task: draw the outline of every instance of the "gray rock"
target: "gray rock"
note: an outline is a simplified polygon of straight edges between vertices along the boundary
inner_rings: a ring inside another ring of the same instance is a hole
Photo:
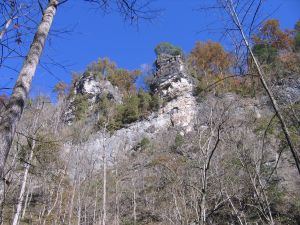
[[[78,95],[82,95],[87,97],[89,104],[89,109],[92,110],[95,104],[99,102],[102,96],[107,96],[109,100],[119,104],[122,103],[122,95],[118,88],[114,86],[106,79],[102,80],[97,80],[95,75],[90,72],[86,72],[74,85],[74,90],[71,97],[68,99],[68,103],[63,116],[63,120],[70,125],[75,118],[74,112],[75,108],[74,104],[75,97]]]
[[[116,131],[111,135],[101,131],[91,136],[86,144],[88,151],[96,151],[103,148],[112,155],[114,151],[118,150],[118,152],[123,151],[128,152],[144,138],[153,139],[158,135],[168,131],[171,127],[184,135],[193,129],[195,121],[195,116],[197,112],[197,102],[193,94],[194,86],[192,79],[186,71],[184,64],[179,56],[174,57],[165,55],[163,58],[160,58],[156,61],[157,69],[154,81],[155,91],[157,93],[165,100],[165,104],[160,108],[158,112],[152,113],[147,119],[130,124],[125,128]],[[81,86],[80,91],[84,91],[89,93],[93,93],[97,90],[96,85],[93,80],[89,78],[85,78],[85,80]]]
[[[300,100],[300,78],[296,79],[291,78],[289,79],[283,79],[279,81],[274,85],[273,90],[275,96],[279,104],[284,105],[288,105],[292,103],[299,102]]]
[[[74,95],[80,94],[88,96],[90,103],[93,104],[97,102],[102,96],[106,95],[112,100],[118,103],[122,103],[122,95],[118,89],[118,88],[114,86],[107,80],[106,79],[98,81],[92,73],[88,72],[86,72],[75,84]]]

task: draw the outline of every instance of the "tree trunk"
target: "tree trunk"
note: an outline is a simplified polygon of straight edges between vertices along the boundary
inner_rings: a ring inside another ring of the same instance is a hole
[[[73,188],[70,201],[69,206],[68,225],[71,225],[72,223],[73,209],[74,199],[76,188],[76,184],[74,181],[73,186]]]
[[[9,18],[6,22],[4,29],[0,32],[0,42],[3,38],[3,37],[7,31],[7,30],[12,22],[13,19],[11,18]]]
[[[137,218],[136,207],[137,209],[136,194],[136,189],[135,184],[133,178],[132,178],[133,194],[133,219],[134,223],[132,224],[136,225]]]
[[[18,200],[18,202],[15,215],[14,216],[12,225],[16,225],[19,224],[19,220],[21,213],[24,197],[26,186],[29,170],[31,161],[33,157],[33,150],[35,147],[35,140],[33,140],[30,153],[29,160],[28,158],[28,163],[25,164],[25,169],[22,183]]]
[[[40,24],[35,35],[28,54],[25,61],[15,85],[10,100],[6,109],[3,113],[0,118],[0,161],[0,175],[3,182],[5,175],[4,169],[6,162],[12,143],[14,137],[17,124],[22,114],[27,96],[28,96],[33,77],[40,59],[42,51],[44,47],[46,39],[55,15],[57,6],[58,4],[58,0],[49,0],[49,4],[45,10]]]
[[[27,192],[25,200],[23,209],[21,218],[22,220],[25,216],[27,207],[29,202],[31,202],[32,196],[32,188],[26,188],[28,189]],[[30,185],[32,179],[30,179],[29,182]]]
[[[106,172],[107,167],[106,163],[107,163],[105,148],[103,150],[103,214],[102,225],[106,225],[106,182],[107,170]]]

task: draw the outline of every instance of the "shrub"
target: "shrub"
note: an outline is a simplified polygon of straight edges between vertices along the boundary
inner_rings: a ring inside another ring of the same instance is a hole
[[[262,44],[257,44],[253,46],[253,52],[255,56],[256,56],[261,64],[270,64],[274,62],[275,62],[276,59],[278,54],[278,49],[270,45]]]
[[[151,109],[151,105],[152,97],[149,93],[144,91],[141,88],[138,93],[139,103],[139,109],[141,116],[146,116]]]
[[[78,122],[78,120],[82,120],[86,118],[88,110],[89,105],[88,104],[88,100],[87,96],[83,95],[76,95],[74,100],[73,105],[75,106],[75,110],[74,115],[75,113],[75,118]]]
[[[183,54],[182,49],[178,47],[177,47],[174,45],[167,42],[162,42],[160,43],[155,47],[154,51],[157,56],[161,55],[162,54],[166,54],[174,56],[180,55],[182,56]]]

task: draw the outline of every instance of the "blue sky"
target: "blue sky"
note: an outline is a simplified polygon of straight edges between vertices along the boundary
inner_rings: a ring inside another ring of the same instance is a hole
[[[139,68],[144,64],[152,64],[155,59],[153,50],[159,42],[166,41],[182,47],[184,51],[188,53],[193,47],[196,41],[204,41],[210,39],[217,41],[220,40],[220,33],[204,32],[199,32],[207,27],[212,26],[223,26],[217,15],[210,11],[204,12],[200,12],[196,10],[203,1],[195,0],[156,0],[153,5],[154,8],[163,9],[160,16],[151,23],[146,22],[142,22],[139,27],[131,26],[124,22],[118,14],[114,13],[106,15],[92,8],[91,5],[83,1],[75,0],[62,6],[58,11],[53,26],[53,30],[64,29],[73,29],[72,33],[65,35],[61,37],[51,36],[44,52],[43,61],[50,61],[47,57],[49,54],[55,61],[67,66],[65,70],[53,65],[47,65],[51,71],[52,74],[41,68],[38,69],[33,81],[32,90],[32,94],[41,93],[47,94],[53,96],[52,89],[54,85],[60,79],[66,82],[70,82],[72,72],[82,72],[89,63],[96,60],[101,57],[108,57],[117,63],[119,67],[131,69]],[[266,0],[262,13],[266,15],[273,13],[270,17],[280,19],[282,28],[293,28],[294,24],[300,17],[300,0]],[[0,69],[0,80],[1,84],[8,83],[12,86],[17,74],[11,71]],[[11,82],[7,82],[10,77],[14,78]],[[214,0],[206,0],[209,2]]]

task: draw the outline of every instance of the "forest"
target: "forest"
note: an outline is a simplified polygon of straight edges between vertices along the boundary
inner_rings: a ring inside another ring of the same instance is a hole
[[[121,67],[110,57],[100,57],[89,63],[84,70],[70,73],[71,83],[60,79],[51,89],[57,98],[44,94],[29,94],[38,66],[42,67],[41,59],[47,40],[51,35],[51,28],[56,12],[72,1],[65,0],[3,0],[0,4],[1,19],[0,30],[0,73],[12,67],[10,60],[21,59],[22,63],[13,88],[0,83],[0,224],[111,225],[193,225],[225,224],[254,225],[300,224],[300,19],[295,21],[293,29],[283,29],[279,19],[271,17],[260,21],[258,15],[264,1],[217,0],[215,5],[200,9],[221,11],[228,19],[223,31],[233,45],[230,49],[221,41],[210,39],[197,41],[188,53],[180,46],[164,41],[159,42],[153,50],[156,60],[142,68],[130,69]],[[159,16],[160,9],[151,8],[151,1],[139,0],[85,0],[86,4],[92,5],[104,12],[115,11],[130,25],[137,26],[141,20],[151,21]],[[22,47],[28,50],[24,57]]]

